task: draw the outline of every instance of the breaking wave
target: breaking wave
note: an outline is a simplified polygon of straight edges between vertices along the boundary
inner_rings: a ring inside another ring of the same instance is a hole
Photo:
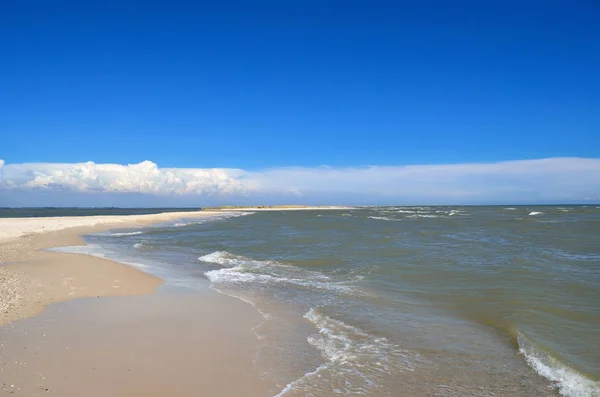
[[[153,248],[153,246],[149,243],[145,241],[142,241],[142,242],[134,244],[133,247],[134,248],[141,250],[149,250]]]
[[[351,293],[353,289],[342,282],[335,281],[329,277],[319,272],[306,270],[279,262],[270,260],[264,261],[256,260],[222,251],[216,251],[210,254],[199,257],[200,261],[217,264],[224,268],[207,271],[203,274],[212,282],[222,284],[243,284],[247,283],[260,284],[287,283],[309,288],[317,288],[332,291]]]
[[[131,232],[111,232],[105,235],[113,237],[127,236],[131,236],[143,234],[145,232],[139,231],[135,231]]]
[[[537,373],[551,382],[553,388],[557,389],[562,396],[569,397],[600,397],[600,383],[589,378],[555,358],[538,347],[523,335],[519,333],[517,339],[519,351],[524,357],[526,361]]]
[[[399,219],[395,219],[386,217],[370,216],[368,218],[377,220],[392,221],[402,221]]]
[[[235,218],[243,216],[250,215],[254,214],[256,212],[233,212],[229,213],[225,213],[216,215],[208,218],[190,219],[184,219],[181,221],[168,226],[175,227],[183,227],[191,225],[197,225],[202,223]]]
[[[373,388],[378,387],[380,378],[389,375],[390,371],[399,372],[413,369],[414,365],[409,354],[390,342],[388,339],[370,334],[358,328],[327,316],[315,308],[311,308],[303,317],[312,323],[319,332],[306,338],[309,344],[320,351],[321,355],[325,362],[312,371],[285,386],[275,397],[282,397],[291,392],[307,395],[325,395],[340,394],[346,396],[368,395]]]

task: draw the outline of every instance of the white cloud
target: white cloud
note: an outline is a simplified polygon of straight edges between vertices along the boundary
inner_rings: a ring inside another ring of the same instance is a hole
[[[584,201],[587,197],[600,197],[600,159],[572,158],[550,158],[547,159],[512,161],[478,164],[349,167],[343,168],[321,167],[310,168],[296,167],[249,171],[233,169],[161,168],[151,161],[128,165],[84,163],[41,163],[7,164],[0,159],[0,205],[4,205],[1,198],[10,191],[13,198],[18,196],[18,192],[30,192],[49,191],[100,195],[134,193],[154,196],[195,200],[210,197],[213,201],[255,198],[259,197],[266,202],[300,201],[357,202],[377,203],[382,202],[447,203]],[[56,205],[56,203],[39,203],[39,205]]]
[[[209,194],[239,194],[244,192],[244,187],[242,183],[243,170],[212,169],[159,168],[156,164],[150,161],[145,161],[138,164],[121,165],[117,164],[96,164],[92,162],[68,164],[64,163],[33,163],[4,165],[0,183],[0,188],[33,188],[52,189],[82,192],[106,192],[139,193],[162,195]]]

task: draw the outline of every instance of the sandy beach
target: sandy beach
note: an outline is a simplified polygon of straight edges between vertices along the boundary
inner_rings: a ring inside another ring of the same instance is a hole
[[[183,396],[203,394],[212,396],[267,395],[270,385],[261,379],[253,365],[258,342],[252,330],[263,319],[250,305],[208,289],[203,293],[175,295],[164,293],[150,295],[162,283],[159,278],[128,266],[105,259],[85,255],[45,251],[46,248],[86,244],[79,236],[117,228],[144,226],[182,218],[214,217],[215,212],[200,211],[194,212],[125,216],[106,216],[39,218],[0,218],[0,345],[0,393],[28,396],[46,395],[69,396]]]
[[[85,245],[80,235],[101,232],[110,229],[148,225],[183,218],[197,218],[215,216],[216,212],[196,211],[127,216],[97,216],[30,218],[0,218],[0,297],[0,325],[5,323],[40,313],[47,304],[84,297],[145,294],[153,292],[160,282],[157,278],[125,265],[95,257],[45,251],[45,249],[55,247]]]

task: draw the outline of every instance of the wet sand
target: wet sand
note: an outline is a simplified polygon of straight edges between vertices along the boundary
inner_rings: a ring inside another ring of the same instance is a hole
[[[253,364],[257,350],[257,339],[250,329],[261,321],[262,317],[246,304],[234,299],[228,299],[211,290],[205,292],[185,295],[161,293],[145,296],[79,300],[50,306],[43,314],[0,329],[0,339],[3,345],[0,349],[0,392],[13,395],[30,396],[92,397],[171,396],[268,396],[271,385],[262,379]]]
[[[155,223],[180,218],[212,216],[206,212],[113,217],[101,222],[91,216],[86,226],[86,219],[49,219],[39,218],[27,220],[28,226],[18,220],[0,219],[0,228],[3,232],[0,248],[0,379],[0,394],[29,396],[48,395],[65,396],[182,396],[199,395],[222,396],[267,396],[273,386],[263,379],[253,365],[258,349],[258,341],[252,329],[262,321],[260,314],[248,304],[207,289],[201,293],[188,294],[167,290],[152,294],[161,283],[160,279],[128,266],[108,260],[84,255],[43,251],[45,248],[85,244],[80,235],[118,228]]]

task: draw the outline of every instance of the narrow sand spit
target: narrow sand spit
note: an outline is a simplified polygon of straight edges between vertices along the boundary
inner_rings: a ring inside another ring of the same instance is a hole
[[[47,304],[84,297],[134,295],[151,293],[161,283],[160,279],[125,265],[99,258],[89,256],[45,251],[45,248],[64,246],[83,245],[84,241],[79,236],[83,234],[98,232],[110,229],[147,225],[183,218],[211,217],[223,213],[217,212],[196,211],[127,216],[107,216],[32,218],[0,218],[0,325],[40,313]]]

